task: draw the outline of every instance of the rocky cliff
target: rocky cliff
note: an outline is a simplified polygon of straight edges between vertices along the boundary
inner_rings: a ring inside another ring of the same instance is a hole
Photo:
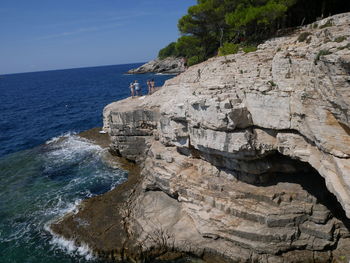
[[[161,90],[141,100],[128,99],[110,104],[104,110],[104,128],[111,136],[111,149],[116,153],[140,164],[142,169],[139,181],[126,199],[121,227],[131,243],[126,242],[113,248],[99,249],[103,255],[137,258],[141,254],[157,256],[171,250],[191,253],[210,262],[306,262],[348,262],[350,258],[350,46],[350,12],[329,18],[297,30],[291,35],[270,40],[259,46],[256,52],[214,58],[190,68],[179,76],[167,81]],[[67,232],[64,227],[57,232],[67,237],[79,239],[71,228]],[[92,248],[104,241],[97,234],[92,241],[86,241]],[[114,230],[106,229],[102,236],[113,235]],[[87,226],[84,233],[90,232]]]
[[[132,69],[127,72],[129,74],[138,74],[151,73],[172,74],[178,74],[184,72],[185,70],[184,60],[181,58],[167,57],[169,58],[161,59],[156,59],[149,62],[135,69]]]

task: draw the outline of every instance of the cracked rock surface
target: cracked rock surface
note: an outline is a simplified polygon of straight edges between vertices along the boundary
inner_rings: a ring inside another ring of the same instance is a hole
[[[256,52],[217,57],[191,67],[183,73],[165,83],[161,90],[142,99],[128,99],[110,104],[104,110],[104,128],[111,137],[111,151],[140,164],[141,170],[138,184],[125,202],[124,230],[137,246],[140,253],[160,254],[167,250],[187,252],[203,258],[210,262],[219,262],[207,258],[218,257],[225,262],[324,262],[350,260],[350,43],[350,13],[333,16],[296,30],[293,34],[270,40],[259,46]],[[304,32],[310,32],[307,40],[300,42],[297,38]]]

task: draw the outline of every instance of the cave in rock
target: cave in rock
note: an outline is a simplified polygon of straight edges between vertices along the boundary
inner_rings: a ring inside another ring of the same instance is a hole
[[[265,186],[270,186],[277,185],[281,183],[294,184],[300,185],[309,195],[315,198],[315,202],[324,206],[331,212],[332,216],[341,221],[350,233],[350,219],[346,215],[344,210],[334,195],[327,189],[325,180],[310,164],[296,160],[291,159],[291,158],[278,153],[268,157],[268,160],[278,164],[282,167],[286,165],[290,168],[291,166],[295,168],[295,172],[287,173],[284,171],[275,171],[259,176],[256,185]]]

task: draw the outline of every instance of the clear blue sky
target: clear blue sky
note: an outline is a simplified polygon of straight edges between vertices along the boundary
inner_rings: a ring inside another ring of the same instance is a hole
[[[80,67],[119,64],[147,61],[156,57],[159,50],[179,37],[177,26],[178,19],[187,12],[188,7],[195,4],[196,0],[1,0],[0,7],[0,74]]]

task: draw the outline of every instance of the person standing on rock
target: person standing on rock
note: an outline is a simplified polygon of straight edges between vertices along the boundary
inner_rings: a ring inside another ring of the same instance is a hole
[[[132,81],[129,86],[132,98],[133,98],[135,94],[134,91],[134,84]]]
[[[184,69],[187,70],[187,60],[184,56],[182,59]]]
[[[155,90],[155,83],[154,79],[151,79],[150,83],[151,85],[151,92],[152,94]]]
[[[142,95],[141,90],[140,84],[139,84],[137,80],[135,80],[134,83],[134,85],[136,96],[141,96]]]
[[[151,81],[149,80],[147,80],[148,91],[148,95],[151,95],[152,94],[152,90]]]

